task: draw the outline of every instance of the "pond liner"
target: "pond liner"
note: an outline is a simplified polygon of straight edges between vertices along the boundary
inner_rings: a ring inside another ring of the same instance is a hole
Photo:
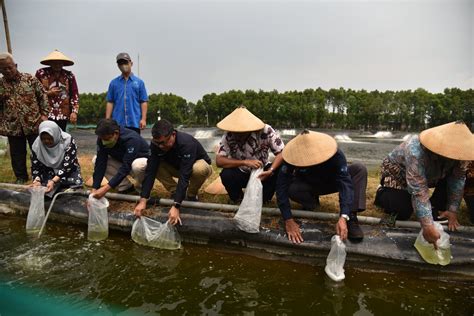
[[[311,219],[298,219],[302,229],[304,243],[297,245],[288,240],[284,230],[284,224],[279,217],[263,215],[260,232],[255,234],[249,234],[239,230],[232,219],[233,213],[182,207],[180,214],[184,225],[176,227],[185,243],[206,244],[237,252],[261,257],[310,263],[323,264],[331,246],[331,238],[335,232],[335,221],[330,222]],[[364,240],[359,243],[346,242],[347,257],[346,265],[362,268],[384,270],[399,268],[411,270],[426,270],[436,272],[436,276],[455,273],[474,278],[474,235],[471,231],[461,232],[449,232],[452,245],[451,249],[453,258],[448,266],[431,265],[424,262],[419,255],[413,245],[420,228],[390,228],[377,225],[361,225],[365,235]],[[66,223],[87,225],[88,216],[85,204],[87,198],[79,193],[59,196],[52,209],[51,220]],[[26,216],[29,209],[30,193],[4,189],[0,189],[0,214]],[[113,210],[109,209],[109,226],[111,230],[122,231],[130,234],[135,217],[132,209],[124,210]],[[163,222],[167,220],[168,207],[152,206],[151,218]],[[51,201],[47,200],[44,207],[49,207]]]

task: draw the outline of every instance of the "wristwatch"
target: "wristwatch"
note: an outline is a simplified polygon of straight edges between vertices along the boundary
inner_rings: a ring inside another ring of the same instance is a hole
[[[175,202],[174,201],[173,206],[178,209],[181,207],[181,203]]]
[[[349,216],[346,214],[342,214],[340,217],[345,219],[347,223],[348,220],[349,222]]]

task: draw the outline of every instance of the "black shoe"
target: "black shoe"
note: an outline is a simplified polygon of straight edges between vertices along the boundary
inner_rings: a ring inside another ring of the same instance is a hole
[[[194,202],[198,202],[198,197],[197,195],[195,196],[187,196],[185,200],[188,201]]]
[[[360,242],[363,240],[364,234],[362,230],[359,225],[358,221],[357,216],[351,216],[349,221],[347,222],[348,230],[348,239],[353,242]]]
[[[24,184],[28,181],[27,179],[17,178],[15,182],[15,184],[23,185]]]
[[[138,195],[138,193],[134,186],[132,185],[131,187],[125,190],[121,191],[120,191],[117,193],[124,194]]]

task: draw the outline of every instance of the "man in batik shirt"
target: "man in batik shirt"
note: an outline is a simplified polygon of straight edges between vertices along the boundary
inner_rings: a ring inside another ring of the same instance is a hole
[[[278,170],[282,162],[281,152],[285,146],[279,135],[270,125],[266,124],[254,115],[243,106],[236,109],[217,124],[217,127],[225,131],[220,143],[216,158],[216,166],[223,168],[220,175],[222,182],[226,189],[231,200],[235,203],[239,203],[243,197],[243,193],[242,189],[246,187],[250,176],[251,170],[261,168],[264,170],[259,176],[263,186],[263,202],[265,203],[271,199],[275,191]],[[269,154],[270,150],[276,156],[272,163],[269,162]]]
[[[21,184],[28,181],[28,176],[26,164],[26,157],[27,153],[26,144],[28,142],[30,149],[38,134],[38,127],[41,122],[46,120],[50,109],[46,95],[40,82],[34,77],[29,74],[19,72],[12,55],[8,53],[2,53],[0,56],[0,72],[3,76],[0,80],[0,135],[4,135],[8,137],[12,167],[17,179],[16,182]]]
[[[64,69],[63,66],[71,66],[75,63],[59,51],[56,50],[41,61],[41,64],[50,66],[51,67],[41,68],[36,72],[36,76],[43,85],[48,97],[49,103],[51,107],[51,111],[48,115],[48,119],[57,123],[65,133],[68,121],[73,124],[77,124],[77,116],[79,108],[79,96],[78,89],[75,77],[73,73]]]
[[[376,192],[375,205],[383,208],[386,213],[392,214],[400,220],[408,220],[414,211],[422,226],[424,238],[429,242],[435,245],[440,236],[434,227],[433,220],[439,217],[448,219],[448,228],[455,231],[459,225],[457,218],[457,212],[463,195],[467,166],[470,160],[474,160],[474,137],[463,122],[453,122],[426,130],[408,139],[392,151],[382,162],[381,175],[381,186]],[[429,188],[436,188],[430,198]]]

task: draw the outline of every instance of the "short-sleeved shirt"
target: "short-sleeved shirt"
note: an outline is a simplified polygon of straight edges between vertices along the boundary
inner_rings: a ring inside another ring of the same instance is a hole
[[[284,144],[279,135],[270,125],[266,124],[262,130],[256,131],[251,133],[244,143],[239,142],[232,132],[226,132],[221,139],[219,149],[217,153],[218,155],[240,160],[252,159],[259,160],[265,165],[267,165],[270,149],[274,155],[278,154],[284,149]],[[251,172],[250,168],[242,166],[240,169],[245,172]]]
[[[20,73],[18,80],[11,81],[7,81],[4,77],[0,78],[0,135],[11,136],[33,135],[38,133],[38,127],[41,122],[41,116],[48,116],[50,109],[47,97],[39,80],[31,75],[26,73]]]
[[[114,103],[112,114],[112,118],[117,121],[120,126],[127,127],[139,128],[139,123],[142,117],[141,108],[141,104],[148,101],[148,97],[144,82],[139,78],[132,74],[131,74],[127,80],[121,75],[117,77],[110,82],[106,98],[108,102]]]

